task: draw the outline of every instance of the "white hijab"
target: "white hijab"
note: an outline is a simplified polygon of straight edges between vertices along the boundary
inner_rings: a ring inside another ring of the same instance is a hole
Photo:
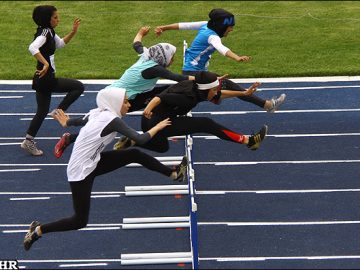
[[[176,52],[176,47],[169,43],[159,43],[157,44],[152,46],[148,48],[144,47],[144,51],[142,55],[143,56],[145,60],[150,60],[150,59],[162,66],[165,67],[169,66],[170,62],[172,58]]]
[[[122,88],[108,87],[99,91],[96,97],[96,101],[98,108],[91,110],[84,118],[89,115],[89,119],[90,119],[97,116],[101,112],[105,110],[109,111],[116,116],[121,118],[122,116],[120,112],[121,108],[123,104],[124,103],[126,90]]]

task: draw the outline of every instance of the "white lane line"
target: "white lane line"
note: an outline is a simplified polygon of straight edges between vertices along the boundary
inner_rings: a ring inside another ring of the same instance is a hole
[[[335,133],[313,134],[270,134],[266,136],[268,137],[283,138],[306,137],[328,137],[349,136],[360,136],[360,133],[359,133],[353,132],[355,133]],[[196,136],[193,136],[193,138],[198,139],[212,140],[216,139],[220,140],[221,139],[217,137],[212,135],[200,135]],[[0,140],[22,140],[25,138],[23,137],[0,137]],[[60,137],[36,137],[36,140],[56,140],[60,139]],[[172,136],[174,137],[169,137],[169,140],[176,139],[183,139],[186,137],[184,136]],[[20,142],[16,143],[0,143],[0,147],[2,145],[19,145],[22,143]],[[121,137],[115,137],[115,139],[119,139]],[[139,132],[143,132],[141,131],[136,131]]]
[[[199,195],[215,195],[236,194],[244,194],[248,193],[253,194],[283,194],[304,193],[322,193],[343,192],[360,192],[360,189],[303,189],[299,190],[206,190],[196,190],[196,194]]]
[[[91,196],[91,198],[117,198],[122,196],[120,195],[93,195],[95,196]]]
[[[265,78],[258,78],[236,79],[230,79],[237,83],[252,82],[256,81],[269,82],[286,82],[284,83],[291,82],[331,82],[336,81],[336,82],[360,81],[360,76],[319,76],[315,77],[287,77]],[[79,79],[82,83],[87,84],[112,84],[117,79]],[[0,84],[7,85],[32,85],[32,80],[0,80]],[[158,84],[175,84],[175,81],[162,79],[158,81]],[[33,90],[30,91],[34,92]]]
[[[291,113],[319,113],[340,112],[359,112],[360,110],[360,109],[319,109],[299,110],[281,110],[275,112],[284,114]],[[198,112],[194,111],[196,112],[192,112],[192,114],[201,114],[222,115],[231,115],[248,114],[267,113],[266,111],[204,111]]]
[[[360,259],[360,255],[343,255],[339,256],[335,255],[328,256],[324,255],[322,256],[287,256],[259,257],[261,256],[255,257],[212,257],[199,257],[199,261],[212,261],[225,262],[248,261],[254,261],[277,260],[343,260]],[[43,260],[18,260],[19,263],[103,263],[101,262],[108,263],[117,263],[121,262],[121,259],[45,259]]]
[[[351,109],[323,109],[291,110],[280,110],[275,113],[318,113],[339,112],[356,112],[360,111],[360,109],[358,108],[355,108]],[[192,114],[206,114],[217,115],[238,114],[247,114],[262,113],[266,113],[268,112],[262,110],[260,111],[193,111]],[[36,114],[34,113],[0,113],[0,116],[33,116]],[[142,111],[136,111],[138,112],[133,112],[126,114],[129,115],[142,115]],[[83,116],[86,114],[84,113],[70,113],[68,115],[79,116]],[[31,119],[29,118],[21,118],[24,119]],[[46,118],[49,119],[53,119],[51,118]]]
[[[50,259],[46,260],[18,260],[19,263],[80,263],[84,262],[85,263],[90,263],[95,262],[93,263],[100,262],[121,262],[121,259]]]
[[[298,226],[319,225],[339,225],[356,224],[360,224],[360,220],[350,220],[340,221],[336,220],[338,221],[304,221],[282,222],[283,221],[275,222],[198,222],[198,225],[215,226],[221,225],[222,226],[275,226]]]
[[[27,197],[27,198],[25,197],[23,198],[10,198],[9,200],[14,201],[18,201],[33,200],[48,200],[51,198],[49,197]]]
[[[324,86],[314,86],[294,87],[290,86],[286,87],[261,87],[256,90],[259,91],[269,91],[288,90],[313,90],[334,89],[344,89],[352,90],[352,88],[360,88],[360,85],[326,85]],[[0,93],[34,93],[34,91],[30,90],[0,90]],[[64,97],[67,95],[63,94],[54,94],[56,95],[52,95],[52,97]],[[85,95],[87,93],[98,93],[98,91],[86,90],[88,91],[84,91]],[[84,97],[84,94],[80,95]],[[22,97],[24,96],[20,96],[18,97]]]
[[[344,255],[338,256],[335,255],[331,256],[294,256],[286,257],[287,256],[280,257],[282,256],[276,257],[217,257],[199,258],[200,261],[210,261],[227,262],[231,262],[252,261],[256,261],[277,260],[343,260],[356,259],[360,259],[360,255]]]
[[[18,99],[23,98],[23,96],[0,96],[0,99]]]
[[[226,166],[234,166],[249,165],[270,164],[316,164],[337,163],[359,163],[360,161],[360,160],[304,160],[302,161],[249,161],[229,162],[194,162],[195,165],[205,165]]]
[[[64,267],[62,268],[71,267],[83,267],[98,266],[106,266],[109,264],[107,263],[88,263],[86,264],[60,264],[59,267]]]
[[[35,171],[39,171],[42,169],[38,168],[33,168],[35,169],[12,169],[4,170],[0,170],[0,172],[26,172]]]

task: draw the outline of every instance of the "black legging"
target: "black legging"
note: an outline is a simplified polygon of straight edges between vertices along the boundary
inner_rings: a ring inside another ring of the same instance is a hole
[[[265,100],[257,96],[253,94],[248,96],[244,96],[238,97],[238,98],[244,101],[252,103],[262,108],[264,108],[266,100]],[[221,82],[221,89],[237,91],[245,91],[245,89],[239,85],[228,79],[222,79]],[[184,75],[189,75],[194,76],[199,72],[195,71],[182,71],[183,76]]]
[[[50,104],[51,100],[51,93],[68,93],[61,102],[58,106],[58,108],[63,110],[67,110],[70,105],[82,94],[84,90],[84,85],[79,81],[74,79],[60,78],[55,78],[51,80],[48,86],[48,89],[44,89],[40,87],[40,89],[36,89],[37,111],[31,122],[27,131],[27,135],[28,134],[35,137],[43,122],[49,111]]]
[[[237,143],[244,143],[245,136],[239,133],[236,133],[221,125],[209,118],[205,117],[195,117],[179,116],[171,119],[171,125],[158,132],[147,144],[137,146],[148,149],[153,151],[162,153],[168,151],[169,148],[168,137],[175,136],[186,135],[196,133],[206,133],[214,135],[221,139]],[[154,115],[150,120],[142,116],[141,126],[144,133],[154,126],[164,118],[158,118]]]
[[[163,86],[155,87],[150,91],[139,94],[133,99],[129,100],[129,102],[131,105],[129,112],[137,111],[142,109],[146,107],[146,106],[151,100],[154,97],[169,87],[171,85],[165,85]],[[74,143],[78,135],[79,134],[71,134],[69,138],[69,144]]]
[[[73,206],[75,212],[73,216],[68,218],[62,219],[54,222],[41,225],[41,230],[43,234],[51,232],[75,230],[83,228],[87,225],[88,221],[91,197],[91,192],[94,180],[96,176],[102,175],[117,169],[131,163],[138,163],[150,170],[156,171],[166,176],[170,176],[173,171],[170,167],[164,165],[156,159],[149,155],[137,149],[126,149],[128,150],[116,151],[109,151],[101,153],[101,158],[94,171],[83,180],[75,182],[70,182],[71,192],[72,192]]]

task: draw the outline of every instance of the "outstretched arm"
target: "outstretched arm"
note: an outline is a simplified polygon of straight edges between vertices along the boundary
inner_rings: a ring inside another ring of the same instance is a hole
[[[197,22],[185,22],[170,24],[169,25],[157,26],[154,31],[155,31],[156,36],[160,36],[162,33],[163,32],[167,30],[197,30],[201,28],[201,26],[202,26],[208,22],[206,21],[201,21]]]
[[[257,82],[253,84],[245,91],[241,91],[225,90],[221,90],[221,99],[236,97],[247,96],[251,95],[258,89],[256,88],[262,84],[259,82]]]
[[[85,125],[88,121],[88,118],[81,117],[72,119],[61,109],[56,109],[53,115],[51,116],[56,120],[57,120],[62,127],[75,126],[81,126]]]
[[[72,38],[74,37],[78,30],[79,24],[80,26],[81,19],[77,18],[76,18],[73,23],[73,28],[71,32],[64,37],[63,36],[63,40],[65,44],[69,43]]]

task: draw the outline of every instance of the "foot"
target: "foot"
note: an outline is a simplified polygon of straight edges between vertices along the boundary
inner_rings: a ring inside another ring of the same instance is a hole
[[[56,158],[60,158],[67,147],[70,143],[70,133],[64,133],[60,139],[57,143],[54,148],[54,154]]]
[[[261,143],[265,138],[267,134],[268,130],[268,126],[266,125],[264,125],[260,130],[260,131],[253,135],[249,137],[249,141],[248,145],[247,145],[250,150],[257,150],[259,147]]]
[[[114,144],[113,149],[114,150],[122,150],[127,148],[131,146],[132,145],[131,141],[132,140],[127,137],[123,136]]]
[[[33,221],[30,225],[29,230],[26,234],[24,238],[23,245],[24,243],[24,249],[27,251],[31,248],[32,244],[40,238],[42,236],[38,236],[38,235],[35,230],[37,226],[38,226],[42,225],[37,221]]]
[[[180,182],[184,182],[187,177],[187,172],[188,160],[186,156],[184,156],[180,164],[176,166],[177,178],[174,179],[174,181]]]
[[[43,155],[43,151],[37,148],[36,146],[36,142],[33,140],[25,139],[21,144],[21,148],[25,150],[27,152],[34,156],[39,156]]]
[[[285,102],[286,94],[282,94],[277,98],[273,97],[270,101],[271,102],[271,106],[268,110],[267,108],[267,112],[272,113],[273,113]]]

